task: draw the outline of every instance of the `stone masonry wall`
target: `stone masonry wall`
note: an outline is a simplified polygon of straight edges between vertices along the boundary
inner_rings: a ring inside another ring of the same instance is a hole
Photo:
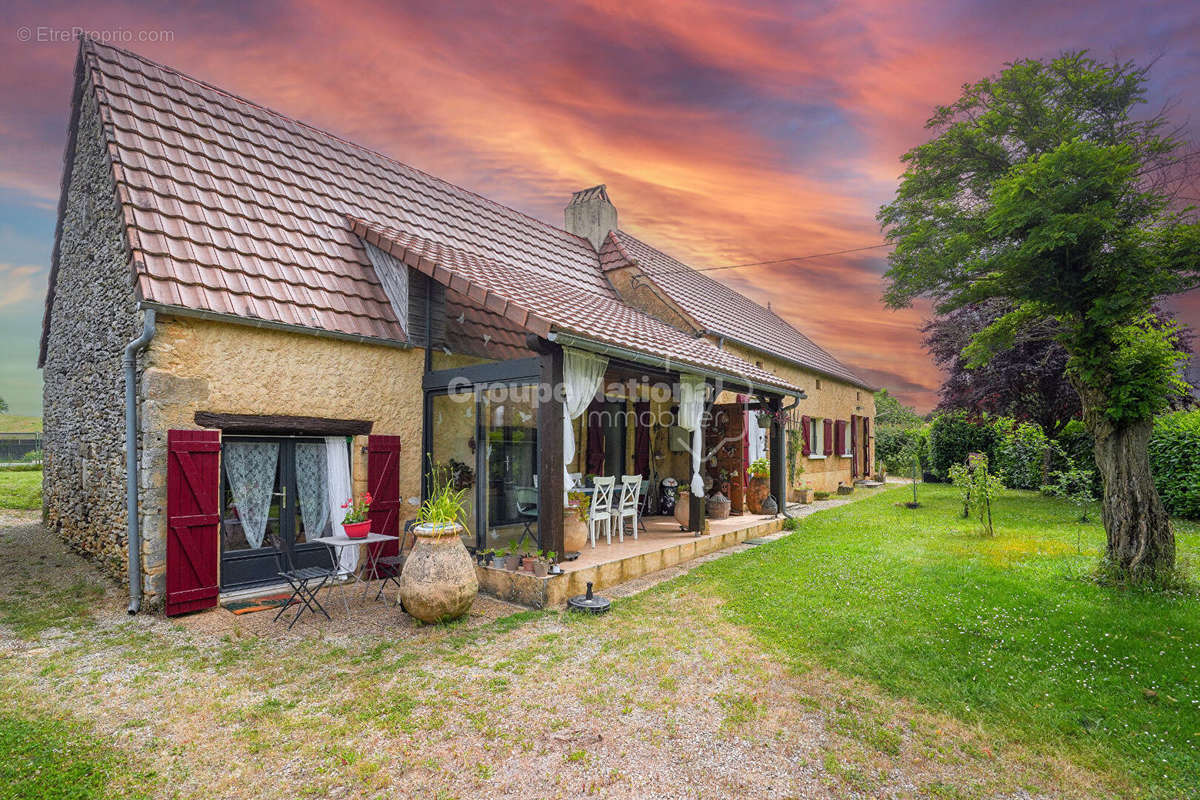
[[[147,602],[160,607],[164,588],[166,533],[166,436],[169,429],[195,429],[195,412],[302,416],[373,421],[373,433],[403,436],[400,470],[402,520],[415,516],[419,503],[422,458],[423,350],[396,348],[222,322],[160,314],[142,382],[140,504],[143,534],[142,563]],[[356,493],[366,489],[365,435],[354,442],[351,466]]]
[[[871,418],[871,429],[868,442],[873,463],[875,406],[873,393],[868,389],[841,381],[755,351],[727,340],[724,345],[727,350],[752,363],[761,363],[762,367],[806,391],[807,398],[800,401],[792,413],[796,415],[847,420],[853,415]],[[824,458],[807,458],[797,456],[790,470],[789,491],[804,482],[816,490],[835,491],[839,483],[851,484],[851,459],[835,454]],[[796,465],[803,467],[804,473],[796,473]]]
[[[103,143],[100,118],[94,96],[85,89],[79,118],[74,157],[62,225],[58,272],[44,367],[44,512],[48,530],[56,532],[75,550],[96,560],[107,574],[120,581],[126,577],[126,546],[123,347],[140,331],[126,236],[117,204],[112,170]]]

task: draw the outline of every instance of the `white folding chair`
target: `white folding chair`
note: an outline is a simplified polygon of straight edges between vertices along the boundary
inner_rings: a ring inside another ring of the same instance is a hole
[[[594,489],[588,515],[588,529],[592,547],[596,547],[596,529],[602,522],[604,526],[607,542],[611,545],[612,501],[616,477],[598,477],[593,480]]]
[[[642,485],[642,479],[640,475],[622,475],[621,480],[621,492],[617,507],[613,514],[618,530],[619,541],[623,542],[623,532],[626,519],[630,520],[633,538],[638,539],[638,526],[639,504]]]

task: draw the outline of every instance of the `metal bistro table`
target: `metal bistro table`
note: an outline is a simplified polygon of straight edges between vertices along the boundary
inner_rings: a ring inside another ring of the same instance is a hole
[[[382,548],[367,548],[366,559],[360,557],[356,570],[346,570],[341,567],[341,550],[352,546],[356,547],[399,540],[398,536],[375,533],[371,532],[365,537],[353,538],[342,535],[334,535],[315,538],[309,541],[324,544],[329,548],[338,577],[345,579],[335,585],[339,588],[348,618],[350,614],[348,599],[345,594],[348,584],[355,582],[363,584],[363,599],[366,595],[369,582],[364,576],[374,574]]]

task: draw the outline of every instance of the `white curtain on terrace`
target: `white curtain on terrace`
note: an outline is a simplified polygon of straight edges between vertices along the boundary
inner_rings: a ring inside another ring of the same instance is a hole
[[[588,352],[564,347],[564,365],[563,369],[564,387],[563,443],[564,457],[563,464],[566,490],[571,488],[570,465],[575,456],[576,446],[572,421],[580,416],[586,411],[602,382],[608,363],[608,358]]]
[[[693,375],[682,375],[680,382],[680,397],[678,426],[692,432],[691,458],[692,462],[692,475],[690,487],[694,497],[702,497],[704,493],[704,484],[699,472],[703,447],[703,432],[701,422],[707,395],[707,383],[702,377]]]
[[[326,437],[325,445],[328,480],[328,499],[334,535],[345,535],[340,527],[346,512],[341,506],[352,496],[352,489],[346,438],[341,436]],[[336,548],[340,555],[339,568],[351,572],[357,567],[359,546]]]

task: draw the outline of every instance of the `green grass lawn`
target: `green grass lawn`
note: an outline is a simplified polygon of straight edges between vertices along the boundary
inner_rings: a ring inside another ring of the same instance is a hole
[[[33,510],[41,508],[42,502],[42,470],[9,471],[0,470],[0,508],[9,509],[28,509]]]
[[[686,579],[713,585],[727,600],[726,611],[799,666],[821,665],[869,680],[895,695],[910,698],[1040,752],[1063,754],[1083,766],[1123,777],[1134,794],[1155,797],[1194,796],[1200,786],[1200,595],[1163,596],[1108,589],[1087,580],[1106,539],[1099,524],[1078,524],[1073,507],[1029,492],[1006,492],[994,508],[997,536],[982,538],[975,523],[964,519],[953,487],[922,485],[920,509],[896,507],[911,491],[899,489],[804,519],[794,536],[703,566]],[[1179,524],[1179,551],[1186,560],[1200,550],[1200,528]]]
[[[151,776],[131,770],[125,755],[89,732],[82,725],[49,718],[37,718],[1,713],[0,721],[0,800],[25,800],[32,797],[41,800],[81,800],[145,797],[144,788]]]

